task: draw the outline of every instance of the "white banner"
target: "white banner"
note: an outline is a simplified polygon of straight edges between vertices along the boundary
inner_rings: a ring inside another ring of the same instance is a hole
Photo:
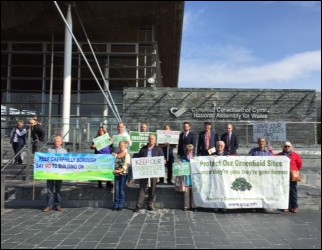
[[[290,162],[289,158],[285,156],[216,156],[206,156],[202,157],[196,157],[190,161],[191,167],[192,186],[194,195],[195,206],[213,208],[260,208],[283,209],[287,209],[289,200]]]
[[[160,144],[168,143],[171,144],[178,144],[179,139],[180,131],[176,131],[162,130],[157,130],[157,143]]]
[[[158,177],[165,177],[165,166],[164,168],[165,161],[163,156],[159,156],[157,157],[148,157],[136,158],[132,158],[132,163],[133,179],[149,178]]]

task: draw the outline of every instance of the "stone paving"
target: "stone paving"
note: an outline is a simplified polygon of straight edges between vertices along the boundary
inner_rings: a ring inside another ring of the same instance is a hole
[[[130,209],[124,209],[120,211],[113,211],[109,209],[84,207],[85,208],[64,208],[62,212],[52,211],[45,213],[38,209],[6,209],[1,212],[1,249],[88,249],[104,249],[108,248],[129,249],[196,249],[200,248],[209,249],[243,249],[273,248],[280,249],[321,249],[321,211],[307,210],[301,210],[296,214],[288,212],[266,213],[249,210],[234,210],[224,214],[205,209],[195,212],[176,209],[158,209],[153,211],[141,210],[136,214]]]

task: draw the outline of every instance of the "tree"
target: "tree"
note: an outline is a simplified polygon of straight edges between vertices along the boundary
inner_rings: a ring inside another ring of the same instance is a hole
[[[233,181],[231,189],[238,191],[238,190],[245,191],[247,188],[247,190],[251,190],[252,186],[251,184],[247,182],[245,178],[239,177],[240,178],[236,178],[234,182]]]

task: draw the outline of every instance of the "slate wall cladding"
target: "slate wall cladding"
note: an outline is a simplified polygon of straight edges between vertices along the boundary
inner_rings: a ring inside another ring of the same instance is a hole
[[[320,116],[317,101],[317,95],[315,90],[279,90],[265,89],[261,90],[257,89],[186,89],[164,88],[125,88],[123,92],[123,120],[128,126],[130,130],[138,130],[136,123],[145,121],[149,123],[151,132],[157,129],[162,129],[164,124],[170,124],[174,130],[181,130],[182,126],[182,122],[187,121],[191,122],[195,131],[198,132],[203,130],[203,121],[211,121],[220,135],[225,132],[225,127],[228,122],[232,122],[238,132],[241,143],[245,143],[252,142],[252,136],[253,132],[252,123],[257,122],[286,122],[287,139],[295,143],[306,143],[310,144],[315,142],[315,126],[312,122],[316,122]]]

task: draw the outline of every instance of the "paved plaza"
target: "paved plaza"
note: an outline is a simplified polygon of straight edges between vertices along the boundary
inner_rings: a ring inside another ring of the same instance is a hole
[[[291,249],[321,249],[321,211],[311,210],[302,210],[297,214],[288,212],[270,213],[259,212],[252,210],[230,211],[226,214],[213,212],[206,209],[195,212],[176,209],[158,209],[153,211],[141,210],[136,214],[130,209],[124,209],[116,212],[106,208],[85,208],[64,208],[62,212],[52,211],[45,213],[38,209],[5,209],[1,215],[1,249],[86,249],[104,249],[108,248],[129,249],[196,249],[200,248],[207,249],[219,249],[223,248],[236,249],[256,249],[260,248]]]

